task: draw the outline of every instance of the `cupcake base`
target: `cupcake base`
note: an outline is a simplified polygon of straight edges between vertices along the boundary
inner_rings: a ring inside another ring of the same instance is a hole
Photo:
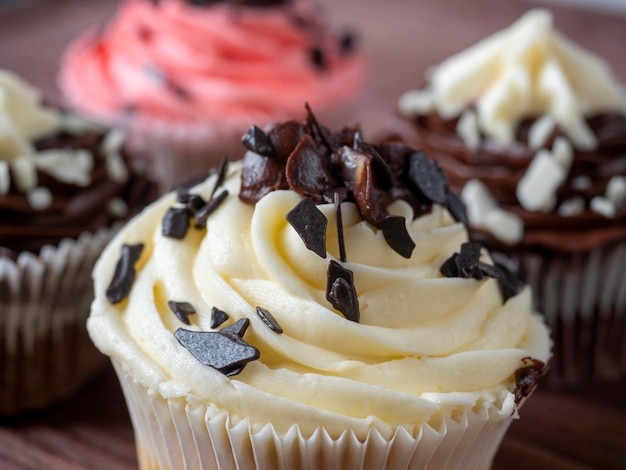
[[[45,406],[60,399],[68,397],[95,376],[106,363],[106,358],[98,352],[89,339],[85,325],[93,295],[91,271],[98,256],[115,231],[114,229],[104,229],[94,234],[85,234],[76,241],[64,239],[58,247],[45,246],[38,257],[25,251],[14,261],[8,258],[0,258],[0,386],[0,415],[10,415]]]
[[[272,469],[397,469],[420,468],[455,469],[489,469],[504,434],[516,415],[486,404],[476,410],[469,410],[454,418],[445,418],[436,428],[423,424],[415,436],[399,426],[392,435],[387,437],[372,428],[364,438],[359,438],[350,429],[335,438],[322,428],[316,429],[311,436],[304,436],[295,423],[286,433],[279,433],[270,424],[258,427],[254,426],[246,419],[235,422],[226,411],[192,398],[167,398],[135,381],[114,359],[114,366],[120,380],[129,409],[135,433],[140,469],[207,468]]]

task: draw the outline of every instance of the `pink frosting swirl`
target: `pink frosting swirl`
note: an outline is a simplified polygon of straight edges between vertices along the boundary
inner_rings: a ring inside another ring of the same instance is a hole
[[[155,3],[144,0],[132,0],[124,3],[112,21],[101,31],[91,31],[76,40],[64,54],[59,80],[60,87],[72,105],[84,113],[109,121],[117,121],[131,110],[136,119],[146,118],[176,122],[264,123],[277,118],[287,118],[303,114],[303,102],[308,101],[316,110],[328,109],[352,99],[363,88],[364,58],[352,50],[350,41],[329,32],[315,9],[305,3],[293,2],[271,7],[248,7],[219,2],[208,7],[195,6],[179,0],[165,0]]]

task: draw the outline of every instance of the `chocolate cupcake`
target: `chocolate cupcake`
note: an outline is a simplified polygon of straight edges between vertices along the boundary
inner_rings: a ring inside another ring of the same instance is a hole
[[[357,128],[331,133],[311,115],[306,122],[289,121],[273,125],[265,132],[253,126],[242,140],[248,151],[242,161],[225,164],[209,177],[161,198],[123,228],[103,253],[94,270],[96,296],[88,322],[89,333],[100,350],[111,357],[123,387],[135,431],[140,468],[322,468],[326,469],[489,468],[502,437],[542,374],[550,354],[550,339],[542,318],[532,311],[530,291],[507,277],[478,244],[468,243],[461,202],[451,193],[437,164],[423,153],[401,144],[369,145]]]
[[[555,339],[555,355],[547,381],[555,387],[579,387],[594,382],[615,380],[626,375],[626,287],[625,280],[626,248],[626,100],[623,88],[618,84],[606,63],[575,45],[555,31],[549,11],[537,10],[526,13],[518,22],[435,67],[425,88],[408,92],[400,98],[399,109],[403,118],[402,136],[437,159],[448,175],[451,186],[462,192],[475,239],[484,242],[492,251],[506,255],[533,289],[538,310],[544,312]]]
[[[0,116],[2,131],[0,139],[0,414],[12,414],[43,406],[73,393],[96,373],[105,362],[88,340],[85,324],[93,292],[90,273],[97,257],[123,221],[135,214],[156,196],[156,186],[129,166],[122,135],[116,131],[107,132],[73,115],[63,113],[42,104],[38,92],[12,73],[0,70],[0,84],[3,100]]]

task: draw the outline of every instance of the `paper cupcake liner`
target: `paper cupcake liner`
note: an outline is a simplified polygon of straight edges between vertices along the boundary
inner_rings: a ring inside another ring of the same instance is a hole
[[[15,414],[30,409],[42,407],[70,395],[91,379],[106,362],[106,358],[99,353],[89,339],[85,325],[93,295],[91,272],[97,258],[116,230],[110,227],[91,234],[84,234],[76,240],[64,239],[57,247],[44,246],[38,256],[28,252],[21,253],[16,261],[6,258],[0,258],[0,414]]]
[[[521,276],[533,288],[537,309],[543,313],[551,330],[554,343],[553,357],[550,364],[550,370],[542,383],[553,389],[580,388],[595,383],[615,381],[626,375],[626,277],[623,270],[626,265],[626,243],[622,242],[595,249],[580,255],[554,255],[548,256],[530,253],[514,254],[510,257],[518,265]]]
[[[141,469],[212,468],[229,469],[357,469],[458,469],[489,469],[502,438],[515,416],[486,404],[477,411],[469,410],[454,418],[446,418],[435,428],[427,424],[422,425],[415,436],[401,426],[388,438],[373,428],[361,439],[348,429],[335,439],[323,428],[316,429],[310,437],[304,436],[296,423],[284,433],[277,432],[270,423],[255,429],[247,419],[233,421],[229,413],[215,406],[197,403],[193,399],[179,398],[165,398],[136,381],[114,360],[114,365],[124,391],[135,433],[138,459]]]

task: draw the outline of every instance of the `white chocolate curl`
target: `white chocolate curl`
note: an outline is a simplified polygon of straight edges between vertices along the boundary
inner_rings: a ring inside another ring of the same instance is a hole
[[[442,116],[448,118],[456,117],[469,106],[475,106],[481,133],[490,139],[508,144],[514,140],[515,131],[521,119],[534,116],[554,120],[578,149],[594,149],[598,144],[584,117],[600,111],[626,111],[626,99],[623,90],[604,61],[572,43],[555,30],[551,14],[546,10],[537,9],[530,11],[508,28],[491,36],[435,67],[430,78],[430,89],[435,109]]]

